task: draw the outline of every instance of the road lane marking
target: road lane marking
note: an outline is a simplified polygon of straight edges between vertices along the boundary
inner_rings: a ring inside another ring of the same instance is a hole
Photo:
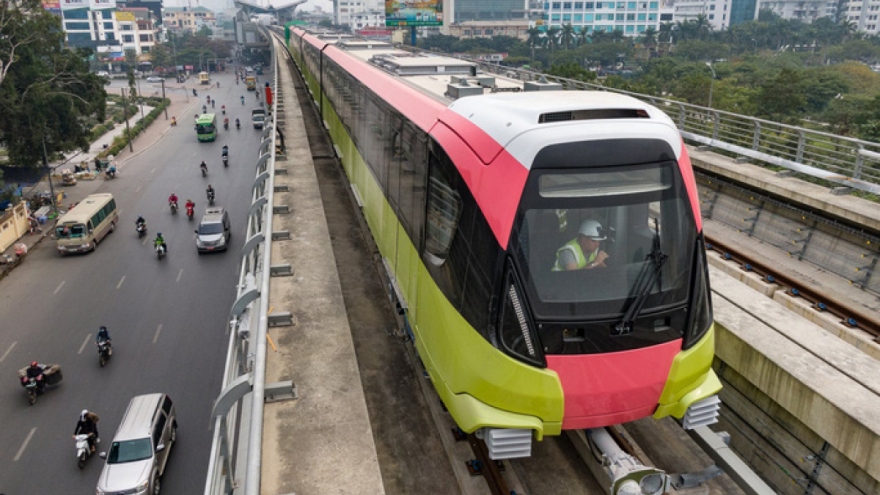
[[[13,460],[14,462],[19,460],[30,441],[35,432],[37,428],[35,427],[30,430],[30,431],[16,455]]]
[[[176,279],[176,282],[179,282],[181,278],[183,271],[183,269],[181,268],[178,275]]]
[[[17,344],[17,340],[16,342],[13,342],[4,354],[0,358],[0,362],[3,362],[5,359],[16,345]]]
[[[117,291],[121,287],[126,277],[127,276],[123,275],[120,280],[116,287]]]
[[[59,285],[57,287],[53,293],[53,294],[57,294],[63,286],[65,283],[65,281],[61,281]]]
[[[135,193],[138,193],[140,191],[141,187],[142,186],[138,186],[135,191]]]
[[[91,338],[91,334],[87,334],[84,341],[79,349],[78,354],[82,354],[82,351],[83,353],[85,347],[90,340]]]
[[[162,324],[159,324],[156,332],[154,336],[153,343],[155,344],[157,341],[163,326]]]

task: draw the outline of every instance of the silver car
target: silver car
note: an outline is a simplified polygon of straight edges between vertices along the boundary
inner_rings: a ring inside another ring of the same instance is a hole
[[[231,236],[229,216],[225,210],[221,207],[208,207],[205,214],[202,219],[197,230],[195,230],[196,236],[196,246],[199,253],[218,251],[224,251],[228,248],[229,240]]]
[[[175,409],[171,400],[166,394],[157,393],[137,396],[132,399],[125,413],[108,452],[99,455],[106,460],[96,488],[96,495],[156,495],[160,493],[161,481],[171,448],[176,439],[177,422]]]
[[[147,83],[161,83],[164,79],[164,78],[157,76],[151,76],[146,78]]]

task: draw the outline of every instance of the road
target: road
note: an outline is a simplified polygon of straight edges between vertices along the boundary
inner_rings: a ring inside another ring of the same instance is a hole
[[[79,412],[85,408],[100,414],[101,451],[107,449],[130,398],[141,393],[167,392],[175,402],[179,421],[178,442],[173,448],[163,483],[164,494],[191,494],[203,491],[210,444],[209,418],[212,404],[219,392],[227,344],[226,319],[235,294],[239,254],[243,241],[260,132],[250,126],[250,112],[257,100],[228,74],[218,76],[222,88],[199,88],[199,98],[157,144],[124,162],[119,179],[74,185],[82,194],[84,187],[115,194],[120,212],[120,226],[91,254],[59,257],[50,238],[44,240],[18,269],[0,283],[0,395],[0,439],[5,450],[0,456],[0,493],[7,495],[33,495],[93,492],[104,461],[94,456],[81,472],[77,466],[72,435]],[[209,182],[217,191],[216,204],[229,210],[233,232],[229,253],[197,255],[193,231],[206,204],[204,191]],[[61,364],[65,380],[60,385],[45,392],[32,407],[16,380],[16,371],[34,360]],[[215,112],[225,103],[232,123],[236,117],[242,118],[242,130],[223,131],[221,114],[217,142],[197,143],[192,124],[194,111],[201,109],[206,93],[218,99]],[[100,368],[92,340],[100,324],[108,327],[114,342],[114,355],[106,368]],[[172,217],[165,202],[173,190],[184,201],[191,197],[197,204],[195,221],[188,221],[183,211]],[[157,260],[149,242],[158,230],[165,235],[170,252],[164,260]],[[150,235],[140,240],[133,229],[138,213],[146,218]],[[223,143],[230,146],[230,166],[224,169],[219,156]],[[200,176],[198,165],[203,158],[210,166],[207,179]],[[162,116],[153,126],[168,126]],[[141,90],[149,93],[142,79]],[[238,99],[245,94],[245,107]]]

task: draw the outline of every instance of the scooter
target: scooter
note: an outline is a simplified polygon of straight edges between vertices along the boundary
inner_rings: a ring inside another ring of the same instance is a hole
[[[207,166],[201,166],[201,172],[203,177],[206,177],[207,173]]]
[[[161,260],[165,255],[166,254],[164,246],[160,244],[156,246],[157,259]]]
[[[92,452],[88,440],[93,434],[81,434],[75,435],[76,454],[78,461],[78,465],[80,469],[84,468],[86,461],[92,454]],[[95,442],[99,442],[98,438]]]
[[[140,223],[136,224],[136,233],[137,231],[139,237],[143,237],[147,232],[147,227],[145,221],[144,223]]]
[[[222,160],[224,167],[228,166],[228,155],[222,155]]]
[[[224,122],[223,126],[224,128],[224,130],[229,130],[229,124],[228,122]]]
[[[187,207],[186,210],[186,214],[189,220],[192,220],[194,217],[194,207]]]
[[[177,202],[171,201],[169,204],[171,211],[172,214],[176,214],[178,209],[178,205]]]
[[[96,343],[98,349],[99,357],[99,363],[101,367],[104,367],[112,354],[112,348],[110,342],[105,340],[100,342]]]
[[[212,191],[207,193],[207,198],[210,206],[214,204],[215,193]]]

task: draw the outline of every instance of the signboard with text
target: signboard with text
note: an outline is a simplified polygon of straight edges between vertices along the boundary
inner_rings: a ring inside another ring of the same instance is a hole
[[[88,8],[88,4],[87,0],[60,0],[60,8],[63,10],[84,9]]]
[[[93,10],[97,10],[116,9],[116,0],[88,0],[89,7]]]
[[[403,1],[385,0],[385,7],[386,27],[432,26],[443,26],[443,0],[413,1]]]

